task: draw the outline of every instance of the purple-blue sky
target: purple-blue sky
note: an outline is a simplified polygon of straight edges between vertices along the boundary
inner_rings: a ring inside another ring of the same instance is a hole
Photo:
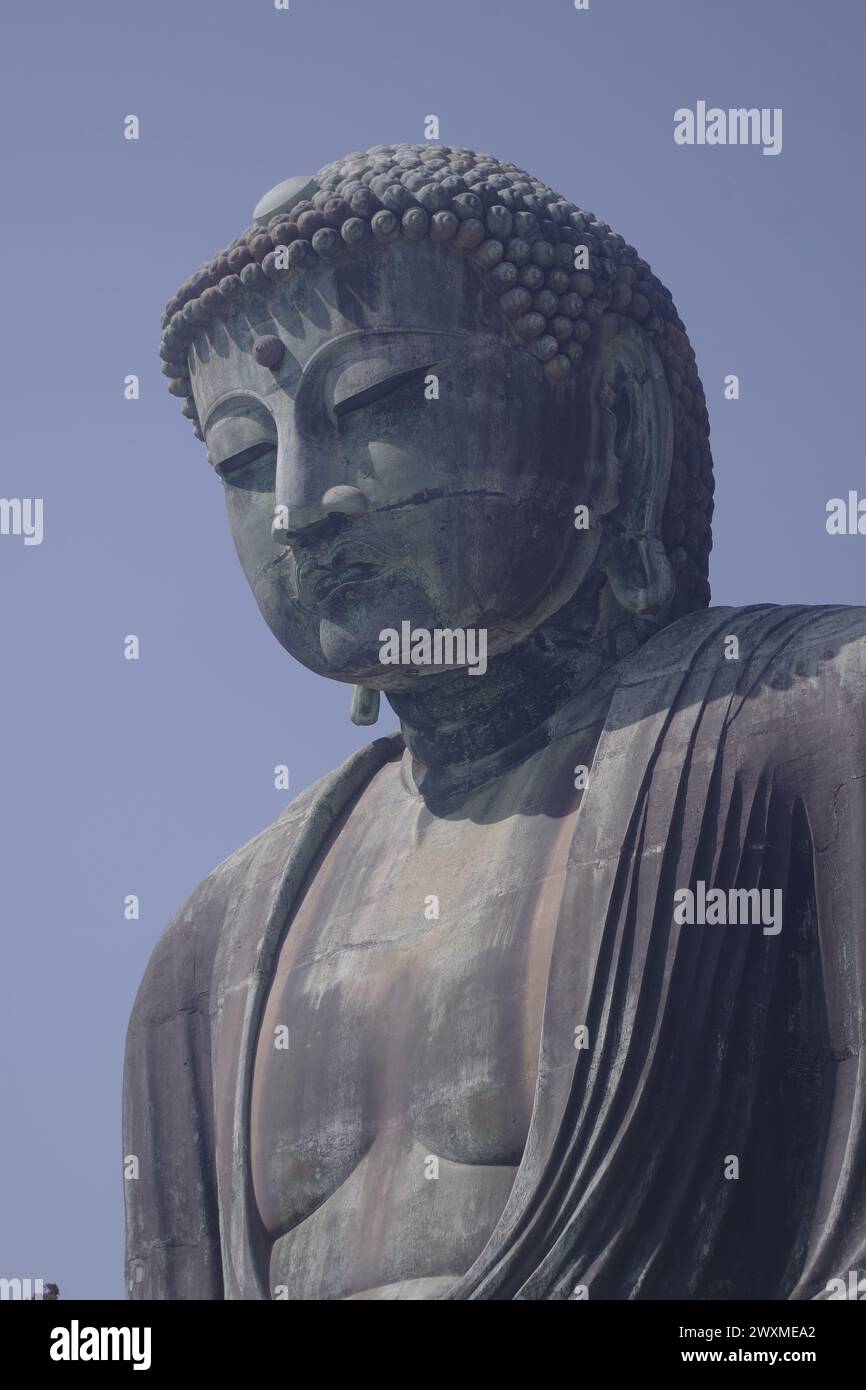
[[[585,14],[565,0],[296,0],[282,13],[268,0],[90,0],[86,6],[50,3],[5,7],[0,98],[4,179],[1,496],[45,498],[43,545],[0,535],[3,646],[2,953],[0,968],[0,1275],[57,1280],[63,1297],[122,1297],[121,1063],[127,1017],[152,944],[199,878],[280,813],[288,795],[273,790],[273,765],[287,762],[296,793],[370,736],[348,722],[349,689],[305,673],[271,639],[244,584],[227,532],[220,487],[158,369],[159,313],[180,282],[249,223],[256,199],[275,183],[369,144],[422,140],[424,116],[438,114],[443,142],[491,152],[524,167],[622,232],[671,289],[695,347],[708,398],[717,478],[713,602],[862,602],[866,538],[825,534],[826,500],[866,486],[862,457],[863,179],[862,75],[866,12],[858,0],[703,0],[594,0]],[[696,104],[784,108],[783,153],[771,159],[754,147],[677,147],[673,110]],[[134,112],[142,124],[138,143],[122,139],[123,117]],[[123,898],[140,894],[141,921],[124,921]],[[123,400],[125,374],[141,376],[141,400]],[[741,400],[723,400],[725,374],[741,376]],[[123,660],[123,638],[140,636],[141,661]]]

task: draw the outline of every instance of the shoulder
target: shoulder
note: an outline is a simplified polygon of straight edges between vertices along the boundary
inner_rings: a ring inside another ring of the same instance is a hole
[[[804,716],[811,710],[842,714],[846,709],[858,714],[866,691],[866,606],[766,606],[707,611],[708,622],[721,621],[722,654],[725,662],[739,667],[736,692],[754,702],[757,713],[764,704],[786,709],[791,716]]]
[[[836,680],[846,688],[857,689],[866,672],[866,606],[753,605],[742,607],[715,607],[688,614],[657,633],[628,662],[626,678],[631,684],[674,671],[718,668],[733,673],[739,686],[760,689],[786,677],[799,678],[799,683],[811,679]]]
[[[263,914],[299,837],[311,826],[322,833],[354,785],[360,784],[395,751],[398,736],[390,736],[366,745],[335,771],[323,776],[298,795],[273,823],[219,864],[199,884],[175,914],[154,947],[134,1004],[132,1023],[152,1025],[181,1011],[206,1008],[215,957],[224,925],[243,913],[256,917],[255,899],[260,899]]]
[[[818,754],[827,766],[842,757],[850,761],[852,739],[858,746],[866,743],[866,606],[755,605],[746,607],[714,608],[691,614],[664,629],[639,652],[628,680],[634,684],[687,672],[698,673],[704,702],[719,699],[729,702],[725,737],[735,743],[760,738],[770,762]]]

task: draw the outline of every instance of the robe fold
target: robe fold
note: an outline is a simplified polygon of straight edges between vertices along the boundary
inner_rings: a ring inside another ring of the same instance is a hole
[[[506,1208],[477,1260],[446,1296],[450,1299],[828,1298],[831,1280],[866,1271],[866,718],[866,609],[759,606],[694,613],[661,632],[626,662],[600,737],[574,827],[547,989],[535,1098],[527,1143]],[[326,852],[329,834],[400,740],[396,735],[374,742],[308,790],[270,827],[207,877],[170,924],[154,951],[129,1023],[124,1076],[124,1154],[138,1156],[139,1178],[126,1181],[127,1284],[131,1298],[268,1298],[268,1242],[252,1196],[249,1123],[251,1082],[258,1030],[278,952],[315,855]],[[711,888],[782,890],[782,927],[773,935],[759,923],[677,925],[673,895],[700,882]],[[727,659],[729,635],[739,641],[738,659]]]

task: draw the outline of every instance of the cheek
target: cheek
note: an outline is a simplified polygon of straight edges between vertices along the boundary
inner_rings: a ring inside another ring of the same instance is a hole
[[[271,633],[289,655],[309,669],[319,673],[327,673],[327,663],[323,656],[320,637],[320,618],[299,605],[296,596],[293,565],[287,553],[281,548],[280,554],[271,563],[267,563],[250,579],[250,585],[259,610]]]
[[[274,512],[274,496],[269,493],[231,489],[226,492],[227,513],[231,532],[237,553],[248,582],[255,588],[256,577],[264,565],[277,559],[285,549],[272,539],[271,530]]]
[[[553,591],[581,574],[590,555],[583,555],[572,525],[569,499],[551,494],[547,496],[536,495],[516,504],[501,498],[487,497],[482,504],[461,506],[459,523],[448,529],[451,537],[444,563],[450,574],[459,574],[462,586],[482,603],[491,625],[535,613]]]
[[[591,561],[594,545],[574,531],[571,497],[550,487],[545,495],[540,488],[522,503],[488,492],[452,495],[417,507],[385,511],[371,522],[367,537],[400,560],[385,592],[375,594],[381,604],[424,625],[419,596],[426,596],[428,610],[435,615],[435,626],[507,626],[536,614],[556,594],[579,581]],[[399,598],[412,598],[412,604],[399,609]],[[404,596],[401,580],[412,581]]]
[[[529,486],[528,472],[542,470],[537,401],[527,405],[518,396],[508,397],[499,384],[491,384],[485,396],[474,389],[466,393],[451,386],[438,400],[421,400],[368,412],[347,420],[341,431],[340,450],[357,485],[363,489],[374,507],[442,489],[449,491],[525,493]]]
[[[281,645],[306,664],[308,657],[315,649],[315,626],[297,605],[293,561],[286,548],[272,539],[270,530],[273,517],[273,497],[268,493],[238,490],[227,493],[227,509],[231,534],[244,574],[264,620]]]

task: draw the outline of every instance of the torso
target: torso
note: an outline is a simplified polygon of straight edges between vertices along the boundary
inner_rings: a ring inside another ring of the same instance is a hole
[[[412,784],[407,756],[382,767],[335,830],[313,869],[281,949],[261,1028],[252,1087],[253,1185],[259,1212],[273,1243],[270,1266],[271,1295],[297,1299],[441,1297],[480,1253],[503,1210],[525,1145],[534,1098],[542,1014],[554,931],[580,792],[574,789],[574,764],[588,761],[586,737],[563,737],[493,782],[477,788],[443,814],[432,815]]]

